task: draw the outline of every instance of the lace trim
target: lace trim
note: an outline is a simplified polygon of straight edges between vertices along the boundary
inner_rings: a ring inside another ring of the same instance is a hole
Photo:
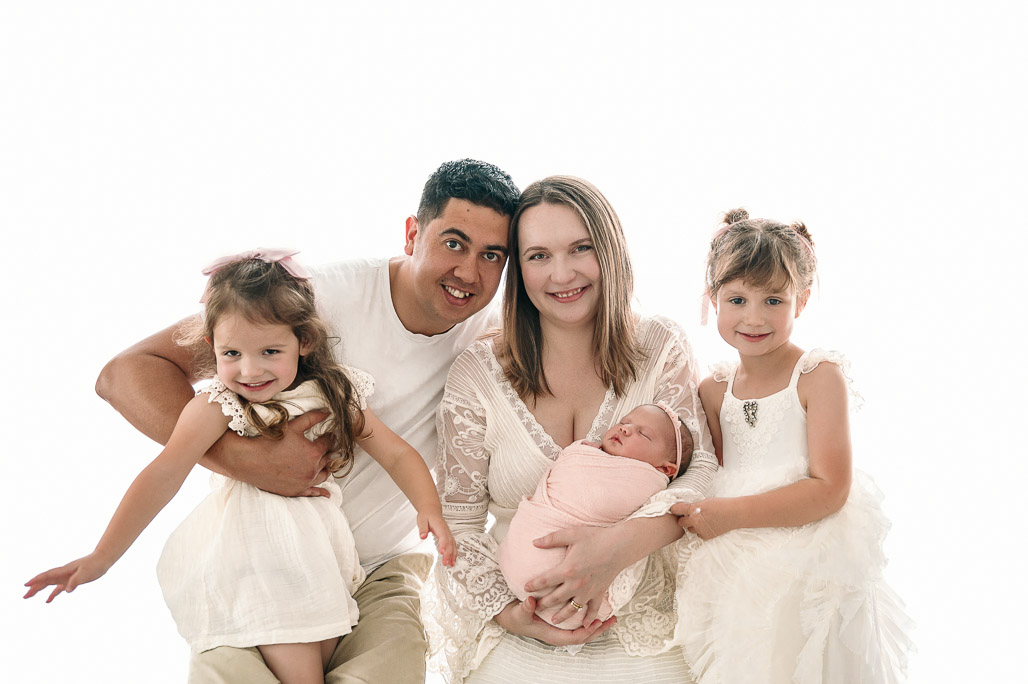
[[[209,394],[208,403],[218,403],[224,416],[231,418],[227,428],[234,431],[241,436],[253,436],[248,433],[253,429],[245,418],[245,412],[236,394],[227,388],[218,377],[214,377],[209,385],[196,391],[196,395],[205,393]]]
[[[348,366],[344,366],[344,371],[347,375],[353,387],[358,403],[359,408],[363,411],[367,409],[367,399],[373,394],[375,387],[375,380],[370,374],[363,370]]]
[[[490,341],[482,340],[474,344],[475,353],[484,363],[487,370],[522,424],[526,427],[539,449],[552,460],[556,460],[562,450],[545,431],[506,377]],[[608,418],[614,407],[616,398],[612,387],[609,387],[586,436],[586,441],[598,441],[603,432],[602,426],[606,424],[600,420],[601,416]]]
[[[829,362],[839,366],[845,380],[850,399],[850,410],[855,411],[860,410],[864,403],[863,397],[856,389],[850,374],[851,363],[841,352],[834,350],[812,349],[804,354],[800,361],[800,372],[804,374],[813,371],[821,362]]]

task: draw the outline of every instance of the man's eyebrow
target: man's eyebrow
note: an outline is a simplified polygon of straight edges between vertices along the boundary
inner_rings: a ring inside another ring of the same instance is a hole
[[[451,227],[441,231],[440,235],[453,235],[459,238],[469,244],[474,244],[471,238],[464,232],[456,228]],[[497,251],[502,253],[506,257],[508,253],[507,247],[499,244],[487,245],[483,248],[487,251]]]

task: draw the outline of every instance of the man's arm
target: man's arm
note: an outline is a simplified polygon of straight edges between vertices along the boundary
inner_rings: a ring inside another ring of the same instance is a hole
[[[176,330],[196,322],[195,317],[181,321],[142,340],[115,356],[101,371],[96,384],[97,394],[111,405],[136,428],[162,445],[167,443],[183,408],[194,395],[192,383],[202,379],[198,372],[209,349],[181,346],[175,340]],[[282,440],[254,439],[243,438],[228,430],[209,450],[199,463],[212,471],[252,484],[267,491],[284,495],[318,495],[327,493],[313,486],[327,478],[325,451],[329,440],[325,437],[311,443],[302,433],[327,416],[322,412],[310,412],[291,421]]]

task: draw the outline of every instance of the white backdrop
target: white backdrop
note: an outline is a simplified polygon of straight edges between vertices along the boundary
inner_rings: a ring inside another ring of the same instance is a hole
[[[494,161],[521,186],[553,172],[580,175],[600,186],[621,214],[637,269],[639,308],[671,315],[685,325],[704,365],[731,355],[714,330],[697,325],[704,243],[724,210],[743,204],[755,215],[808,222],[821,258],[820,288],[798,325],[798,343],[846,350],[867,406],[856,418],[857,465],[877,477],[893,521],[888,576],[919,624],[912,682],[1012,681],[1022,674],[1015,652],[1025,642],[1025,464],[1021,422],[1026,372],[1017,355],[1027,333],[1023,268],[1026,135],[1024,5],[1016,2],[832,3],[633,3],[617,10],[595,2],[293,4],[262,2],[40,2],[3,3],[0,13],[0,218],[6,255],[2,277],[4,357],[2,543],[0,625],[5,681],[183,682],[188,654],[160,597],[153,569],[165,537],[207,490],[200,470],[108,576],[50,604],[20,600],[22,582],[37,572],[90,551],[131,478],[159,451],[93,394],[93,381],[105,361],[128,344],[197,309],[203,263],[215,256],[259,245],[298,245],[307,263],[400,252],[404,218],[415,211],[422,183],[441,161],[468,156]]]

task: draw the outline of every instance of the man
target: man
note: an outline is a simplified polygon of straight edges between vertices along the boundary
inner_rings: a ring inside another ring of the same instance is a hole
[[[488,320],[485,308],[496,291],[507,256],[507,231],[520,194],[508,175],[491,164],[467,159],[443,164],[426,182],[417,215],[406,218],[404,256],[388,259],[348,261],[311,269],[319,308],[341,340],[336,353],[341,362],[369,372],[377,382],[368,404],[380,419],[412,445],[431,463],[436,456],[435,413],[452,360],[482,332]],[[360,559],[369,577],[354,594],[360,610],[358,626],[341,640],[329,664],[326,682],[424,682],[426,645],[419,616],[418,590],[430,568],[432,556],[412,552],[419,543],[413,507],[386,474],[367,454],[358,449],[352,471],[338,482],[343,490],[343,509],[352,526]],[[143,433],[162,444],[167,441],[183,406],[190,400],[205,350],[177,346],[174,336],[182,321],[134,345],[110,361],[98,377],[97,392]],[[207,468],[284,496],[323,494],[316,486],[328,476],[324,441],[309,442],[302,433],[327,414],[313,411],[292,421],[282,441],[242,438],[228,431],[200,462]],[[276,682],[256,649],[219,648],[192,656],[190,682]]]

